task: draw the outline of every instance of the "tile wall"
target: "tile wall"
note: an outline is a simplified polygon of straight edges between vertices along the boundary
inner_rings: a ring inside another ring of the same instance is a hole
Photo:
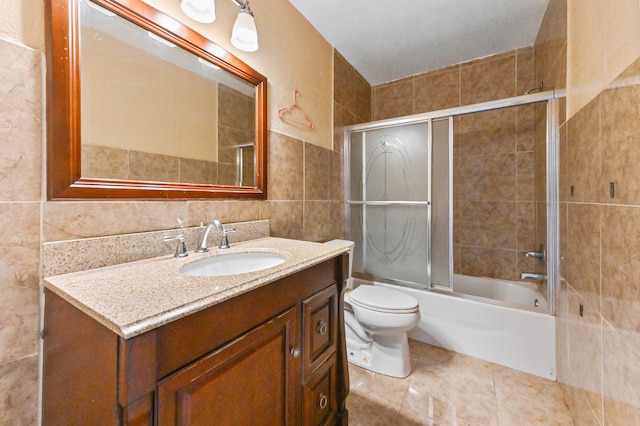
[[[537,125],[541,117],[534,106],[526,106],[456,117],[454,123],[454,272],[463,274],[517,280],[521,271],[538,272],[543,268],[537,260],[524,257],[524,252],[537,249],[544,240],[539,239],[536,225],[541,220],[536,195],[545,195],[536,192],[536,172],[545,171],[536,164],[544,160],[544,156],[536,155],[536,141],[545,134]],[[382,119],[466,105],[516,96],[536,87],[534,60],[535,50],[531,47],[516,50],[383,84],[373,88],[373,119]]]
[[[635,425],[640,421],[640,282],[640,175],[637,165],[640,160],[640,120],[640,58],[603,91],[571,117],[561,129],[561,170],[561,213],[562,271],[563,283],[558,323],[558,377],[576,424],[585,425]]]
[[[0,424],[36,425],[38,415],[38,353],[40,341],[38,335],[42,243],[46,242],[177,228],[177,218],[190,227],[216,218],[225,223],[265,219],[271,219],[271,235],[317,241],[343,237],[341,197],[342,144],[336,144],[336,152],[274,132],[268,133],[268,201],[223,200],[219,201],[70,201],[48,202],[43,194],[44,118],[42,50],[0,38],[0,174],[2,185],[0,192],[1,230],[0,306]],[[364,80],[342,62],[336,69],[337,86],[349,88],[342,96],[346,101],[335,105],[339,125],[368,120],[368,100],[355,102],[356,93],[369,93],[369,89],[355,90],[355,81],[362,87]],[[168,254],[173,248],[167,245]]]

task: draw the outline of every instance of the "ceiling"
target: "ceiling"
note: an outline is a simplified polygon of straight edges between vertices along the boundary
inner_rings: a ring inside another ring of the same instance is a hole
[[[372,86],[471,60],[515,49],[533,45],[549,0],[320,0],[289,0],[300,12],[349,63],[356,68]]]

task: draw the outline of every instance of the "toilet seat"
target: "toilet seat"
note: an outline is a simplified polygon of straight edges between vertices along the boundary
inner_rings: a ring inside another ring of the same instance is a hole
[[[382,287],[369,285],[361,285],[348,294],[349,302],[363,308],[379,312],[396,314],[413,313],[418,311],[418,301],[412,296],[396,291]]]

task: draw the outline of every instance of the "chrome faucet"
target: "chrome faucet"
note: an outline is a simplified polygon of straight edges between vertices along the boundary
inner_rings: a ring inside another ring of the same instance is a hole
[[[236,228],[225,229],[219,220],[212,220],[207,226],[198,244],[198,248],[194,251],[197,253],[203,253],[208,251],[207,243],[207,239],[211,229],[215,226],[218,231],[222,233],[220,243],[218,248],[223,249],[231,248],[230,247],[228,239],[228,232],[234,232]]]
[[[546,278],[545,274],[540,273],[522,272],[520,276],[520,280],[531,279],[539,282],[543,282]]]

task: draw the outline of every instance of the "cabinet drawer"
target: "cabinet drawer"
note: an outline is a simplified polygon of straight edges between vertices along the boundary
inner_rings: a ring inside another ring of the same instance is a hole
[[[319,368],[305,385],[303,394],[304,416],[303,425],[320,425],[333,424],[337,410],[335,394],[336,390],[336,357],[332,356]]]
[[[310,377],[312,373],[336,351],[337,334],[338,308],[338,294],[336,285],[334,284],[303,301],[303,332],[304,340],[303,344],[304,378]]]

